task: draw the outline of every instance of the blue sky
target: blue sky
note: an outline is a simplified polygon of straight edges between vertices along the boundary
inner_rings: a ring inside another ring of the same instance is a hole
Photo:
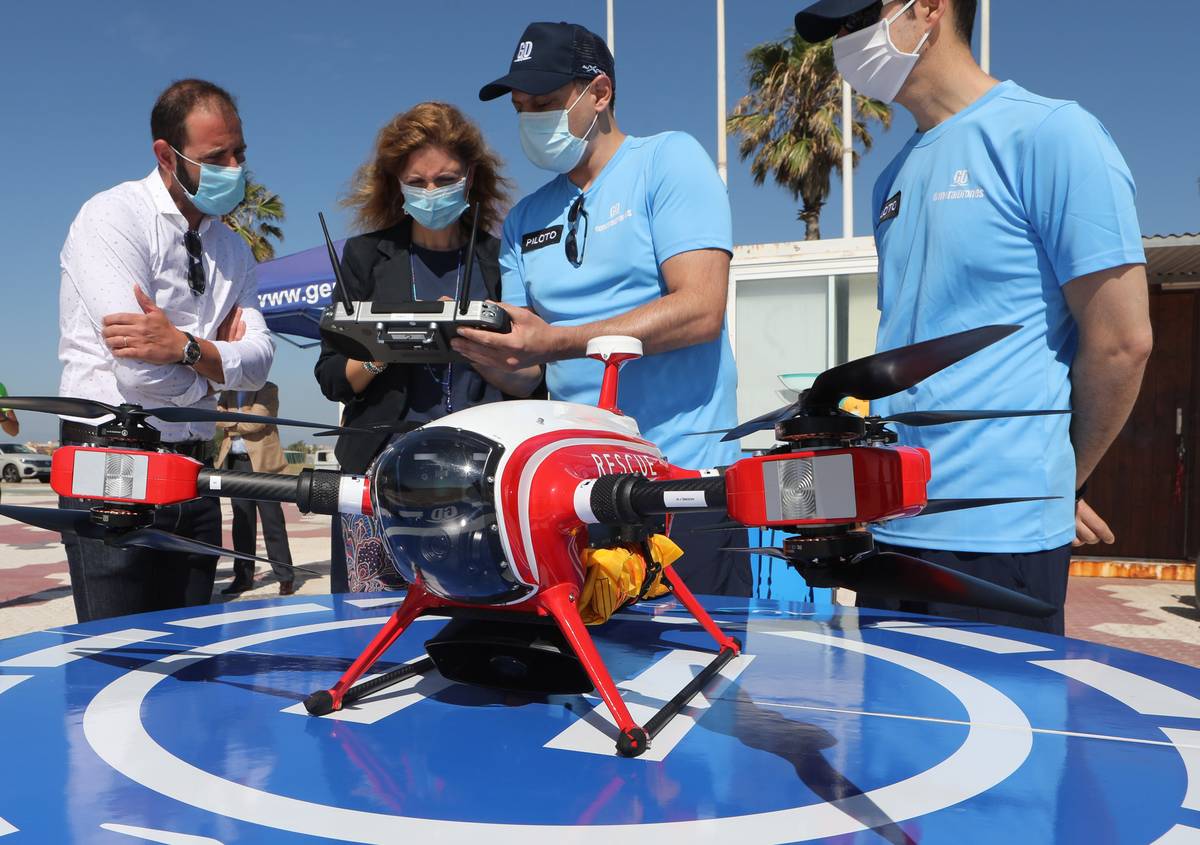
[[[538,186],[546,175],[528,164],[520,150],[514,116],[507,100],[479,103],[478,87],[503,73],[526,22],[568,18],[604,34],[604,0],[550,3],[543,0],[319,3],[315,2],[168,4],[140,1],[80,2],[10,4],[0,36],[0,160],[5,168],[0,195],[0,291],[0,379],[15,393],[54,393],[58,384],[57,337],[58,253],[70,222],[86,198],[119,182],[145,176],[153,166],[147,118],[154,98],[169,81],[188,76],[208,77],[231,90],[239,100],[255,176],[284,197],[288,213],[281,255],[320,243],[316,212],[324,209],[335,237],[346,234],[349,217],[336,206],[354,169],[366,158],[378,127],[393,114],[427,98],[454,101],[479,122],[522,194]],[[1193,0],[1161,0],[1149,9],[1091,0],[994,0],[992,72],[1044,95],[1078,100],[1103,121],[1126,156],[1139,187],[1139,212],[1145,233],[1200,231],[1200,202],[1194,45],[1200,10]],[[696,136],[715,158],[714,1],[706,0],[616,0],[616,51],[620,125],[632,135],[682,129]],[[737,244],[795,240],[804,232],[789,194],[772,186],[755,187],[732,142],[729,185]],[[756,43],[785,36],[798,2],[727,0],[727,83],[730,110],[746,88],[744,54]],[[332,419],[310,376],[315,353],[281,346],[272,378],[279,384],[286,415]],[[868,233],[870,184],[914,128],[908,114],[899,108],[891,131],[878,137],[856,173],[856,234]],[[825,236],[841,235],[841,206],[837,184],[822,219]],[[55,434],[51,419],[25,413],[23,436],[44,439]]]

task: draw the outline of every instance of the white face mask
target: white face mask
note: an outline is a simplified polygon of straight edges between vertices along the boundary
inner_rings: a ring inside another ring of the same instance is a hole
[[[537,167],[559,173],[566,173],[572,170],[582,158],[587,148],[587,138],[598,121],[598,113],[582,138],[575,136],[570,132],[568,118],[570,112],[591,86],[591,82],[566,109],[541,112],[523,112],[518,115],[518,125],[522,147],[530,161]]]
[[[853,89],[871,98],[889,103],[894,100],[919,59],[920,51],[930,36],[929,31],[924,35],[912,53],[906,53],[895,47],[890,30],[891,24],[907,11],[917,0],[910,1],[894,15],[862,30],[835,39],[833,45],[836,67]]]

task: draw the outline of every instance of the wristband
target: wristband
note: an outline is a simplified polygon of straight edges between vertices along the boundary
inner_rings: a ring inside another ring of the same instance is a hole
[[[370,361],[365,361],[361,363],[364,370],[374,375],[379,375],[389,366],[385,363],[381,365],[377,365]]]
[[[1087,488],[1087,480],[1075,491],[1075,501],[1078,502],[1085,496]]]

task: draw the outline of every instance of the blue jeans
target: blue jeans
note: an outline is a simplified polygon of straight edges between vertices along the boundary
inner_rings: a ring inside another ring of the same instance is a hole
[[[214,556],[164,552],[145,549],[124,549],[111,547],[99,540],[81,538],[67,533],[62,537],[67,554],[74,602],[78,621],[83,622],[136,613],[208,604],[212,596],[217,560]],[[178,505],[161,508],[157,511],[153,527],[219,546],[222,540],[220,504],[216,499],[202,498]],[[60,496],[60,508],[87,509],[93,502]]]

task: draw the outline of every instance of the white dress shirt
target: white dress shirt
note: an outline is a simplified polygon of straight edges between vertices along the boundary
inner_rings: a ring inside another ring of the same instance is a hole
[[[206,280],[206,291],[197,297],[188,285],[189,258],[182,239],[189,224],[175,205],[157,169],[143,180],[122,183],[87,200],[72,224],[61,254],[59,358],[64,364],[59,390],[61,396],[93,399],[111,404],[134,403],[147,407],[164,406],[215,408],[219,390],[257,390],[266,382],[275,348],[257,304],[254,256],[243,239],[216,218],[205,216],[199,226]],[[225,382],[216,385],[186,365],[174,363],[159,365],[113,356],[102,336],[102,318],[113,313],[141,313],[132,286],[140,285],[176,328],[213,342],[220,352]],[[215,432],[213,423],[180,424],[151,419],[167,442],[210,439]],[[236,342],[215,341],[217,330],[230,311],[239,304],[246,327],[245,338]]]

